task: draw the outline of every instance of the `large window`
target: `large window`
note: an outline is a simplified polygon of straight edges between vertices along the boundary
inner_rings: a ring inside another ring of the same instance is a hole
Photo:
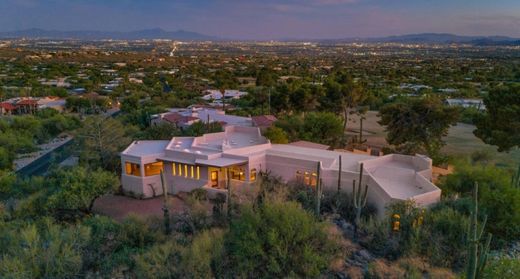
[[[144,169],[145,167],[145,176],[148,176],[159,175],[161,171],[163,168],[163,162],[155,162],[153,163],[145,164]]]
[[[198,166],[185,164],[177,163],[172,163],[172,175],[175,176],[199,180],[200,178],[200,167]]]
[[[127,175],[140,176],[141,176],[140,171],[140,165],[138,164],[127,162],[125,164],[125,171]]]
[[[255,181],[256,179],[257,173],[256,168],[254,168],[250,170],[250,181]]]
[[[313,173],[306,171],[302,171],[298,170],[297,172],[296,170],[296,177],[297,181],[304,182],[302,183],[308,186],[312,186],[315,187],[317,184],[317,176],[316,172],[311,172]]]
[[[245,171],[243,167],[233,167],[231,170],[231,178],[235,180],[245,181]]]

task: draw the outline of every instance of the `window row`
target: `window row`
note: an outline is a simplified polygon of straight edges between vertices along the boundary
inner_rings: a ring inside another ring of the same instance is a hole
[[[144,176],[148,176],[159,175],[161,170],[163,169],[163,163],[161,162],[156,162],[152,163],[146,164],[144,166]],[[129,162],[125,162],[125,173],[128,175],[137,176],[141,176],[140,168],[139,164]]]
[[[172,175],[182,177],[195,179],[199,180],[200,178],[200,167],[198,166],[191,165],[179,163],[172,163]]]

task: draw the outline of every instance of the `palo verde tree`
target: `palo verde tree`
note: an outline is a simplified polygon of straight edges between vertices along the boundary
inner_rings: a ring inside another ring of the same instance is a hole
[[[379,124],[386,126],[386,130],[387,134],[386,139],[388,143],[396,146],[398,150],[404,153],[411,154],[425,152],[431,157],[435,159],[439,154],[440,148],[445,144],[442,137],[447,135],[449,127],[457,123],[458,115],[458,109],[444,106],[439,98],[431,97],[425,98],[420,98],[408,99],[389,104],[381,108]]]
[[[69,169],[60,169],[52,173],[46,181],[47,185],[47,198],[46,207],[55,213],[77,211],[86,214],[91,213],[96,199],[103,195],[117,190],[120,183],[118,179],[113,173],[101,170],[90,170],[82,166]]]
[[[92,168],[100,167],[109,170],[117,170],[120,166],[119,154],[131,141],[131,135],[136,131],[132,125],[125,126],[118,120],[111,118],[106,118],[102,116],[92,116],[85,120],[82,127],[76,132],[76,137],[79,141],[81,149],[80,159],[88,164]]]

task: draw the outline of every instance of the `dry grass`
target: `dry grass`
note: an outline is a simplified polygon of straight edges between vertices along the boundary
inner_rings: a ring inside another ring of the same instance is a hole
[[[424,260],[416,257],[409,257],[400,259],[394,262],[386,261],[388,260],[378,259],[369,264],[368,277],[373,278],[440,278],[446,279],[453,278],[457,278],[456,274],[445,268],[441,268],[433,267]]]
[[[450,128],[448,134],[444,139],[447,145],[441,150],[447,154],[456,156],[461,155],[466,156],[478,150],[486,150],[490,152],[494,158],[494,163],[496,163],[516,166],[520,160],[520,150],[514,150],[508,153],[498,152],[496,147],[488,145],[483,142],[473,134],[475,126],[467,124],[459,123],[457,125]],[[377,123],[380,119],[377,115],[378,111],[370,111],[366,113],[366,118],[363,122],[363,138],[367,140],[368,145],[381,147],[387,145],[385,138],[386,134],[383,127]],[[359,118],[353,114],[349,120],[347,132],[348,135],[359,135]]]

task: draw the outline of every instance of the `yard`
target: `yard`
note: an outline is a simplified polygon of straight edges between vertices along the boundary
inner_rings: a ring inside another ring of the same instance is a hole
[[[448,134],[445,138],[447,144],[443,149],[444,152],[452,156],[463,155],[468,155],[477,150],[486,150],[493,156],[495,163],[515,166],[520,160],[520,150],[515,150],[508,153],[498,152],[496,147],[485,144],[478,138],[473,135],[474,125],[459,123],[455,126],[451,127]],[[366,139],[369,145],[378,146],[382,146],[386,144],[384,127],[378,124],[379,117],[377,115],[378,111],[370,111],[366,113],[366,118],[363,122],[363,138]],[[359,133],[359,118],[353,114],[350,119],[348,125],[347,134],[351,135]]]
[[[130,197],[118,195],[106,195],[96,199],[93,210],[97,214],[108,216],[116,220],[121,221],[131,214],[139,216],[146,219],[152,217],[163,217],[163,212],[162,208],[163,204],[163,197],[157,197],[149,199],[137,199]],[[187,203],[177,195],[173,196],[169,195],[169,209],[170,214],[181,213],[186,211],[190,208]]]

